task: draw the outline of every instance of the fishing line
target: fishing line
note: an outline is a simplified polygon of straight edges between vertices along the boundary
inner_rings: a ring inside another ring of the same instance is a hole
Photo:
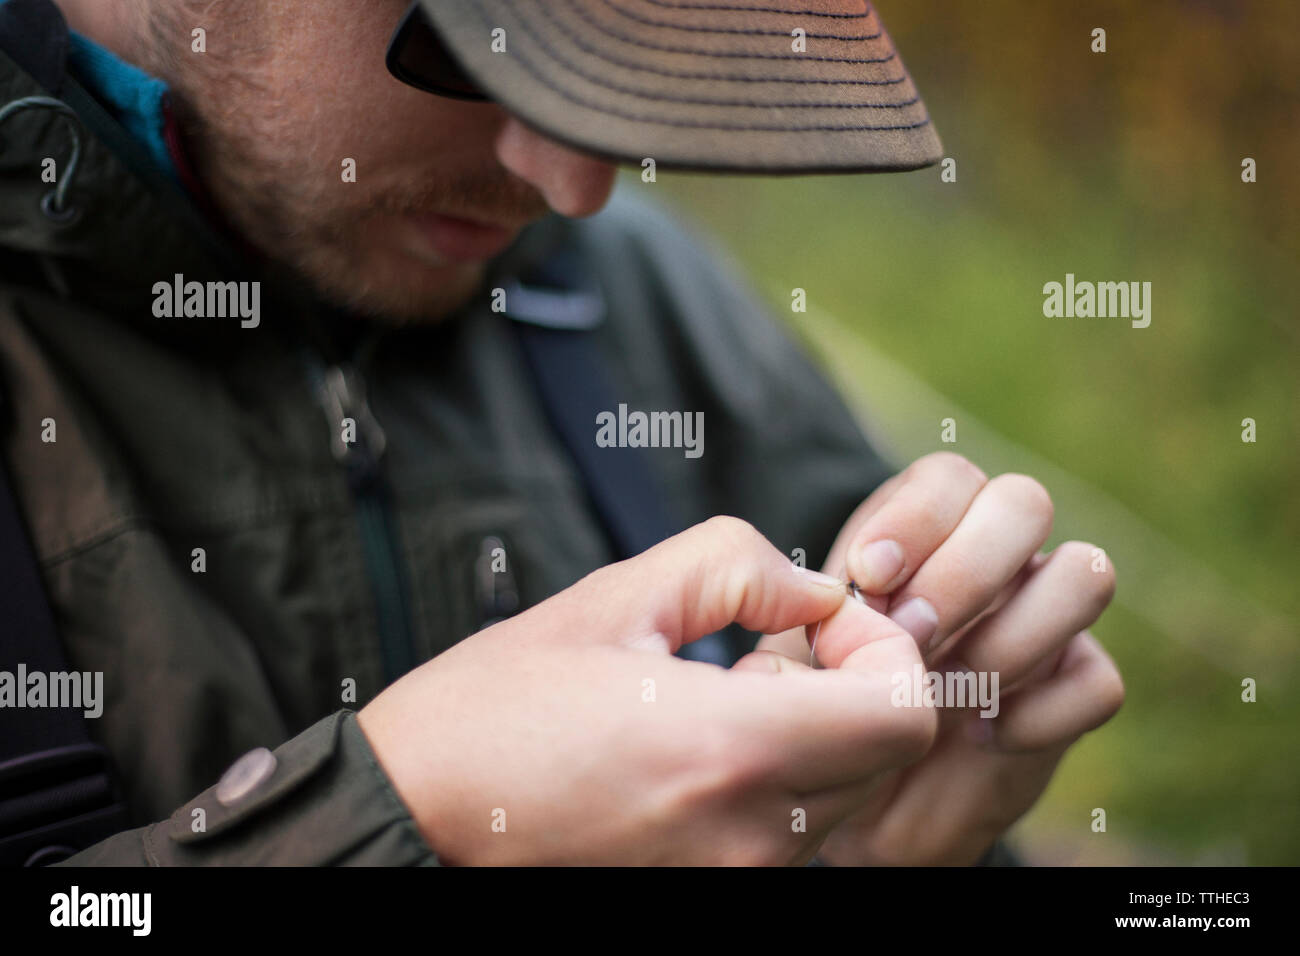
[[[858,601],[863,604],[867,603],[855,582],[851,579],[846,581],[846,589],[847,593]],[[815,652],[822,622],[823,621],[819,620],[815,629],[810,649],[809,667],[815,667]]]

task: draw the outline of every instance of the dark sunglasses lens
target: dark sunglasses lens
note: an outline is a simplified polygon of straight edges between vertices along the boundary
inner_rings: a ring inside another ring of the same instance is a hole
[[[399,80],[420,89],[441,95],[470,100],[487,100],[486,96],[464,73],[444,45],[418,3],[413,4],[399,25],[390,43],[386,59],[389,71]]]

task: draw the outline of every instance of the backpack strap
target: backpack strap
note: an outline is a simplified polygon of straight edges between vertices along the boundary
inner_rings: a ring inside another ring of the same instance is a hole
[[[48,683],[51,674],[70,672],[31,546],[4,463],[0,457],[0,679],[9,683],[13,696],[4,695],[0,713],[0,866],[45,865],[68,857],[129,825],[127,810],[117,790],[108,753],[93,740],[82,712],[75,708],[18,706],[27,701],[28,675],[41,672]],[[0,417],[8,412],[0,381]]]
[[[505,287],[506,313],[512,320],[544,411],[583,479],[590,500],[619,558],[632,557],[681,530],[641,448],[631,447],[597,447],[594,439],[598,413],[618,408],[593,331],[604,320],[604,302],[595,284],[585,284],[576,254],[566,248]],[[721,631],[683,646],[677,656],[728,666],[733,662],[728,642]]]

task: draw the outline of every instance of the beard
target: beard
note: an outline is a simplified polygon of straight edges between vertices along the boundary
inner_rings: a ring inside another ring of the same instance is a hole
[[[400,115],[381,125],[374,113],[331,102],[326,95],[313,103],[309,88],[275,83],[273,56],[257,46],[257,24],[243,23],[250,45],[231,58],[240,68],[205,62],[206,57],[157,58],[149,65],[172,86],[174,109],[198,177],[227,227],[269,262],[301,282],[322,300],[363,317],[390,324],[436,321],[454,312],[480,290],[487,263],[442,260],[421,238],[414,220],[437,214],[520,226],[551,212],[539,191],[498,164],[489,147],[475,153],[455,144],[441,144],[428,132],[402,130]],[[185,49],[189,28],[168,5],[149,4],[145,47],[154,51]],[[365,153],[341,152],[337,127],[359,125],[347,141]],[[343,181],[342,157],[356,157],[356,182]]]
[[[313,182],[291,168],[281,168],[275,158],[243,151],[232,165],[211,174],[227,198],[224,211],[237,223],[238,231],[264,255],[302,280],[322,299],[365,317],[393,324],[435,321],[458,309],[479,290],[486,272],[486,261],[459,262],[443,259],[422,240],[414,222],[435,214],[522,224],[550,211],[543,200],[529,189],[521,190],[501,169],[437,174],[419,169],[406,174],[371,174],[372,184]]]
[[[309,144],[285,158],[283,138],[249,136],[251,126],[243,116],[236,125],[244,129],[229,129],[206,121],[191,132],[199,175],[234,231],[269,260],[298,278],[325,301],[371,319],[397,324],[436,321],[459,308],[480,288],[487,263],[447,261],[420,243],[413,222],[418,217],[440,214],[472,219],[523,224],[550,212],[544,200],[530,187],[493,163],[477,170],[430,170],[427,164],[383,167],[359,174],[357,183],[343,183],[340,169],[307,176],[301,156],[317,155]]]

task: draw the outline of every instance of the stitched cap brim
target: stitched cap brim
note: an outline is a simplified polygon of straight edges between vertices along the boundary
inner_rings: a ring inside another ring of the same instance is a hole
[[[925,106],[873,7],[859,0],[475,0],[421,0],[431,20],[465,72],[496,102],[553,139],[613,160],[638,164],[649,157],[662,167],[761,173],[906,171],[938,162],[942,148]]]

